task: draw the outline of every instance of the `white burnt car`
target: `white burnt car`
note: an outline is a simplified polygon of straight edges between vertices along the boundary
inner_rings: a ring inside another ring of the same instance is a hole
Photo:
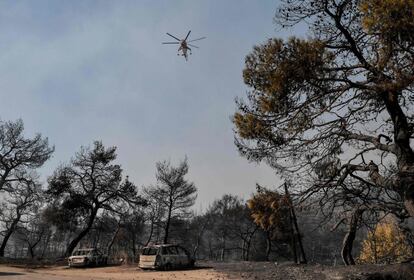
[[[184,268],[189,268],[194,266],[195,261],[190,255],[187,250],[180,246],[176,245],[168,244],[163,245],[155,245],[144,247],[139,257],[139,267],[143,269],[161,269],[166,270]]]
[[[75,250],[73,254],[68,259],[68,265],[69,267],[73,267],[77,266],[79,267],[94,266],[102,266],[107,264],[107,256],[103,254],[98,250],[95,248],[86,248],[84,249],[79,249]]]

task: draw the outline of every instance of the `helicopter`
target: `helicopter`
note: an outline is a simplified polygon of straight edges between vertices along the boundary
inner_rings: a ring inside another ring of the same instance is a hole
[[[171,37],[178,41],[176,42],[164,42],[161,44],[177,44],[181,45],[179,46],[177,55],[183,55],[186,61],[188,60],[188,54],[192,55],[192,50],[189,46],[196,48],[200,48],[199,47],[189,43],[201,40],[206,38],[207,37],[202,37],[188,41],[187,41],[191,32],[191,30],[190,29],[184,39],[180,39],[175,36],[174,36],[167,32],[166,34]]]

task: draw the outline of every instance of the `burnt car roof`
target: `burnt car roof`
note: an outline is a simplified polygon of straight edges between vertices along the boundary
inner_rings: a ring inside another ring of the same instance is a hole
[[[149,245],[142,248],[154,248],[167,247],[174,246],[178,246],[182,247],[180,245],[174,244],[156,244],[152,245]]]

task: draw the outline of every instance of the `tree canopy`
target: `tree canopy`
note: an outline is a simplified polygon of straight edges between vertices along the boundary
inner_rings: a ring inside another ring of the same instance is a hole
[[[41,134],[37,134],[32,138],[26,138],[23,133],[24,131],[24,125],[22,120],[18,120],[16,121],[0,122],[0,190],[13,191],[13,182],[30,181],[34,174],[35,169],[41,167],[50,157],[54,150],[54,148],[49,146],[48,139],[41,136]]]
[[[250,210],[251,216],[254,222],[262,228],[265,232],[269,232],[273,238],[277,238],[277,235],[281,233],[286,233],[289,229],[289,209],[288,202],[285,196],[276,191],[272,191],[262,187],[257,186],[257,192],[247,201],[247,205]]]
[[[406,237],[396,224],[391,221],[383,221],[378,223],[373,230],[368,232],[366,239],[362,242],[362,248],[358,259],[359,263],[379,263],[386,264],[402,262],[412,258],[413,256],[412,248],[408,245]]]
[[[247,100],[237,100],[238,108],[233,118],[235,126],[235,142],[241,154],[254,161],[265,161],[285,176],[295,180],[304,196],[318,194],[323,196],[333,189],[341,190],[356,197],[364,197],[369,190],[386,190],[391,193],[389,200],[399,200],[406,207],[400,210],[414,217],[414,155],[412,143],[414,127],[413,96],[414,74],[414,44],[413,27],[414,1],[350,0],[333,1],[329,0],[284,0],[274,19],[283,27],[306,23],[309,27],[309,39],[292,38],[288,40],[272,39],[255,47],[247,57],[243,75],[245,83],[250,87]]]
[[[173,218],[182,218],[189,214],[188,211],[191,206],[193,206],[197,197],[197,189],[193,183],[184,178],[187,173],[189,168],[187,159],[182,160],[178,166],[172,166],[169,161],[161,161],[156,163],[156,173],[157,185],[149,188],[146,191],[153,203],[157,203],[163,208],[157,210],[162,212],[164,210],[166,215],[165,220],[164,235],[163,242],[167,244],[169,235],[171,222]]]
[[[138,194],[136,186],[126,178],[123,182],[122,179],[122,170],[120,165],[112,163],[116,158],[116,147],[105,148],[101,141],[95,141],[92,149],[88,147],[82,147],[70,164],[62,166],[55,171],[48,181],[49,185],[47,191],[50,197],[54,200],[54,204],[66,214],[61,216],[67,217],[70,213],[81,227],[81,231],[76,236],[69,244],[66,252],[66,256],[70,254],[79,242],[88,232],[91,228],[100,209],[106,210],[110,212],[118,212],[117,208],[120,203],[125,202],[131,205],[141,205],[143,201]]]

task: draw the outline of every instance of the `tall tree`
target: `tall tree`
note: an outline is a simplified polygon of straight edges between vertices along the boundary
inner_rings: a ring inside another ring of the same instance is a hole
[[[414,155],[412,141],[414,130],[413,92],[414,88],[414,42],[413,29],[414,1],[376,0],[301,0],[295,1],[283,0],[276,16],[276,21],[283,26],[292,26],[299,23],[308,23],[311,34],[309,39],[292,38],[287,41],[272,39],[254,48],[253,52],[246,57],[246,66],[243,73],[245,83],[251,87],[247,102],[238,100],[238,109],[233,118],[236,129],[236,143],[242,155],[251,160],[265,161],[286,176],[295,176],[304,196],[321,194],[332,189],[343,188],[350,184],[385,190],[404,203],[406,212],[414,217]],[[364,195],[364,189],[356,189],[353,196]],[[324,177],[314,170],[325,170]],[[396,166],[395,170],[388,168],[391,163]],[[392,171],[391,177],[383,175]]]
[[[267,239],[266,242],[266,258],[268,261],[271,250],[271,241],[276,239],[282,241],[291,240],[291,244],[292,254],[295,262],[297,262],[297,258],[296,243],[294,237],[294,229],[290,220],[290,203],[286,196],[283,195],[276,191],[272,191],[257,185],[257,192],[247,201],[247,205],[250,210],[251,216],[254,222],[263,229],[266,234]]]
[[[116,147],[105,148],[101,142],[95,141],[92,149],[88,147],[82,147],[70,164],[58,168],[48,180],[49,184],[47,192],[59,207],[73,209],[75,214],[79,215],[77,218],[81,229],[69,243],[66,249],[65,256],[70,255],[80,241],[91,229],[98,214],[98,211],[102,209],[111,212],[117,211],[116,207],[118,203],[125,202],[131,205],[138,205],[144,203],[138,194],[137,187],[126,178],[122,183],[122,170],[120,165],[112,163],[116,158]]]
[[[210,227],[218,242],[219,255],[219,259],[224,262],[225,258],[226,252],[230,250],[230,245],[229,247],[230,240],[235,229],[235,222],[242,217],[241,207],[242,205],[242,201],[239,197],[228,194],[224,194],[220,199],[215,200],[209,208],[207,214],[211,216]]]
[[[372,230],[368,232],[365,240],[363,240],[360,255],[358,258],[359,263],[380,263],[385,264],[407,262],[405,261],[410,260],[414,257],[413,248],[409,246],[405,235],[394,221],[390,219],[385,219],[377,224]]]
[[[32,213],[42,200],[43,196],[41,186],[33,180],[26,180],[22,182],[14,182],[9,186],[12,186],[12,190],[7,193],[4,200],[0,205],[0,218],[1,226],[4,230],[0,233],[3,237],[0,246],[0,257],[3,257],[5,252],[6,246],[10,238],[15,231],[26,216]]]
[[[164,202],[159,198],[157,188],[152,186],[143,189],[144,198],[148,204],[144,212],[146,222],[149,223],[149,227],[147,240],[144,245],[148,245],[151,242],[159,242],[160,235],[160,231],[162,231],[163,225],[163,218],[166,212],[166,208]]]
[[[33,259],[39,251],[40,252],[38,248],[43,246],[43,251],[47,245],[47,241],[52,233],[52,228],[50,224],[44,219],[42,205],[40,205],[35,207],[28,217],[25,222],[20,224],[16,230],[16,240],[18,240],[27,246],[28,251],[28,255]]]
[[[216,199],[209,208],[203,219],[208,219],[206,225],[214,237],[216,241],[214,246],[219,253],[219,260],[224,261],[228,253],[233,253],[239,251],[241,252],[240,258],[248,261],[250,252],[252,239],[254,235],[257,231],[258,227],[253,221],[250,215],[250,211],[243,200],[237,196],[229,194],[225,194],[220,199]]]
[[[187,159],[182,160],[177,167],[173,166],[169,161],[156,162],[156,172],[157,186],[150,188],[151,189],[150,193],[154,199],[165,207],[166,214],[163,243],[168,243],[169,232],[172,219],[185,217],[188,213],[189,208],[194,205],[197,195],[197,190],[194,183],[188,181],[184,178],[189,169]]]
[[[127,235],[128,240],[130,245],[132,255],[135,261],[138,254],[138,246],[141,245],[142,247],[144,241],[141,238],[142,235],[145,228],[145,216],[143,211],[138,210],[127,214],[123,219],[123,227]]]
[[[22,120],[18,120],[14,122],[0,122],[0,190],[12,190],[12,184],[13,182],[26,180],[27,175],[30,175],[31,171],[42,166],[50,157],[54,150],[54,147],[49,147],[48,138],[42,138],[41,134],[37,134],[32,138],[27,138],[23,135],[24,129],[24,125]]]

